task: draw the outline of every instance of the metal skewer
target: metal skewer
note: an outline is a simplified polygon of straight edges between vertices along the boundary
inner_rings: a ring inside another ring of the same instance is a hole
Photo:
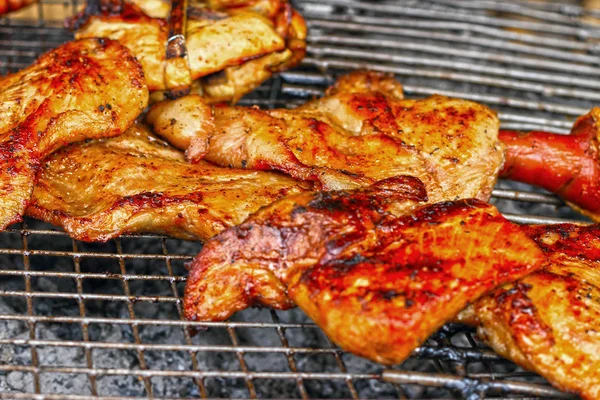
[[[189,94],[192,81],[187,54],[185,35],[187,22],[187,0],[172,0],[171,11],[168,19],[169,31],[169,37],[167,41],[166,52],[165,77],[165,82],[167,89],[165,96],[166,98],[173,99]]]

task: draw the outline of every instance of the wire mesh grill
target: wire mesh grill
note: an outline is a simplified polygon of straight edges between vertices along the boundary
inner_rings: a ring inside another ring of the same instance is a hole
[[[0,234],[0,399],[262,398],[359,398],[382,397],[425,399],[482,398],[550,398],[570,397],[551,388],[542,378],[498,357],[475,338],[473,330],[448,324],[402,364],[384,372],[383,367],[338,350],[300,311],[246,310],[225,323],[188,322],[182,318],[181,300],[186,272],[184,265],[201,249],[201,244],[153,236],[125,236],[102,245],[72,241],[66,234],[46,224],[30,219]],[[464,0],[400,1],[304,0],[295,4],[307,19],[310,30],[308,55],[301,68],[287,72],[265,84],[241,103],[268,107],[291,107],[319,94],[342,70],[368,68],[396,73],[410,98],[438,93],[470,99],[490,105],[499,112],[504,128],[549,130],[566,134],[576,117],[587,112],[600,98],[600,28],[600,12],[589,7],[594,1],[559,3],[540,1],[473,1]],[[0,75],[26,67],[41,53],[71,38],[62,27],[63,17],[77,12],[78,1],[46,0],[0,20]],[[494,202],[512,219],[521,222],[552,222],[582,219],[553,196],[522,185],[500,182],[494,193]]]

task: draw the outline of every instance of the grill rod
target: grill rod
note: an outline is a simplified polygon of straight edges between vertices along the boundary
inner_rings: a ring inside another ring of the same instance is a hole
[[[549,398],[567,399],[574,398],[572,395],[566,394],[555,389],[545,386],[521,382],[511,381],[496,381],[485,378],[474,379],[469,377],[458,377],[454,375],[446,374],[441,374],[423,373],[411,371],[385,370],[382,374],[382,380],[396,384],[414,384],[428,386],[441,387],[461,393],[463,397],[468,399],[479,398],[478,394],[482,395],[491,391],[515,393],[530,395],[543,398]]]

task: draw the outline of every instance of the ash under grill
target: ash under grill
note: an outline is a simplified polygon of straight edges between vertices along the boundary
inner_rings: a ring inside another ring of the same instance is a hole
[[[182,320],[180,303],[186,274],[184,266],[200,249],[200,244],[152,236],[127,236],[101,245],[74,241],[51,226],[38,221],[28,220],[0,234],[0,399],[159,399],[222,398],[355,398],[386,397],[419,399],[490,398],[568,398],[538,376],[502,359],[475,339],[474,331],[453,324],[445,327],[404,363],[387,371],[381,366],[340,351],[299,311],[246,310],[225,323],[199,323]],[[369,68],[395,73],[404,85],[407,97],[421,97],[436,93],[476,100],[498,110],[504,129],[543,130],[567,133],[575,119],[600,101],[600,12],[584,8],[585,2],[555,3],[539,1],[472,1],[466,0],[400,1],[301,0],[295,4],[308,21],[310,31],[308,55],[301,67],[271,80],[241,102],[266,107],[291,107],[319,94],[342,70]],[[78,1],[42,0],[39,4],[0,20],[0,74],[4,74],[28,66],[38,54],[72,38],[61,26],[64,17],[77,11]],[[554,222],[583,219],[554,197],[517,183],[499,182],[493,201],[513,220],[521,222]]]

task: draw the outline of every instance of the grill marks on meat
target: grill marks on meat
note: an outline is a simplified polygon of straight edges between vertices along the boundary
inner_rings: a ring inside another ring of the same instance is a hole
[[[17,73],[4,77],[0,83],[0,113],[2,117],[0,124],[0,230],[20,220],[31,195],[40,161],[55,150],[70,143],[90,138],[110,137],[122,133],[147,105],[148,91],[144,82],[141,66],[128,50],[116,41],[100,39],[86,39],[65,44],[43,55],[31,66]]]
[[[498,120],[495,114],[485,107],[471,102],[438,96],[422,100],[402,100],[402,86],[389,75],[372,72],[357,72],[342,77],[335,85],[328,89],[325,97],[308,103],[294,110],[263,110],[245,107],[215,106],[205,125],[215,126],[213,130],[203,129],[197,139],[198,149],[193,145],[187,150],[192,162],[201,158],[225,167],[280,171],[299,179],[316,182],[322,190],[338,190],[365,187],[377,181],[404,174],[415,176],[425,183],[431,202],[473,197],[485,200],[489,198],[503,159],[503,148],[498,139]],[[158,133],[164,135],[177,146],[173,136],[194,135],[193,131],[176,133],[163,131],[155,124]],[[159,117],[153,115],[152,122]],[[173,106],[162,105],[166,109]]]
[[[282,309],[297,304],[338,344],[346,350],[382,363],[391,364],[401,362],[417,346],[469,303],[498,285],[525,276],[541,266],[543,255],[539,248],[516,226],[505,220],[494,207],[476,200],[466,200],[422,206],[426,199],[422,184],[413,177],[396,177],[361,190],[307,193],[285,198],[253,215],[244,223],[226,231],[209,241],[194,261],[186,289],[185,310],[187,318],[202,320],[222,320],[255,303]]]
[[[195,80],[192,90],[201,94],[209,103],[236,100],[256,87],[274,73],[297,65],[305,55],[306,26],[304,20],[286,1],[254,2],[250,1],[238,2],[215,1],[201,4],[189,3],[186,40],[191,78]],[[138,2],[141,9],[135,4],[126,3],[116,14],[107,12],[96,15],[80,15],[86,21],[76,34],[76,38],[93,37],[106,37],[118,40],[130,49],[142,63],[149,90],[161,92],[168,89],[165,78],[166,57],[165,52],[168,30],[165,12],[168,8],[163,7],[161,2]],[[152,99],[162,99],[162,93],[156,93]],[[155,16],[149,17],[142,9]]]
[[[418,346],[471,302],[499,284],[528,274],[541,265],[542,257],[532,242],[527,240],[518,227],[507,222],[493,207],[477,201],[464,200],[452,203],[439,203],[417,211],[411,216],[400,219],[394,225],[394,241],[360,259],[344,257],[332,263],[320,264],[292,278],[288,286],[288,295],[299,306],[323,329],[334,342],[358,355],[386,364],[400,363]]]
[[[420,157],[418,153],[385,135],[351,136],[329,124],[314,114],[284,110],[270,111],[248,108],[233,108],[225,106],[214,108],[216,132],[211,136],[209,147],[205,159],[218,165],[263,170],[277,170],[299,179],[316,182],[324,190],[352,189],[369,185],[379,180],[404,174],[416,176],[429,184],[428,188],[440,186],[435,178],[423,172],[430,170],[429,165]]]
[[[149,133],[143,126],[134,125],[123,135],[109,140],[72,145],[55,153],[43,163],[39,180],[27,211],[27,215],[61,226],[75,239],[86,241],[105,241],[125,233],[157,233],[185,239],[207,239],[228,227],[240,223],[256,210],[284,196],[306,190],[306,186],[288,177],[274,173],[225,169],[203,162],[193,165],[185,162],[183,155]]]
[[[533,274],[519,281],[505,286],[480,300],[467,310],[465,317],[478,324],[478,334],[499,354],[541,375],[558,388],[576,393],[585,399],[600,399],[600,342],[597,338],[600,334],[600,226],[561,225],[524,227],[525,232],[538,243],[548,258],[547,264],[544,270]]]
[[[257,212],[242,224],[226,231],[207,242],[194,262],[186,289],[185,307],[187,318],[205,320],[222,320],[247,307],[256,304],[285,309],[293,305],[286,296],[284,283],[289,274],[299,265],[313,266],[320,258],[331,258],[342,252],[357,254],[378,242],[378,230],[385,229],[387,220],[393,219],[394,213],[412,209],[419,203],[427,200],[424,185],[413,177],[398,177],[355,192],[311,192],[285,198]]]
[[[299,265],[313,265],[321,258],[333,257],[342,252],[357,254],[378,242],[378,230],[385,229],[387,220],[392,219],[394,214],[406,209],[410,210],[427,199],[424,187],[420,181],[411,177],[399,177],[356,192],[325,192],[305,193],[285,198],[257,212],[242,224],[224,232],[205,244],[204,249],[195,260],[187,284],[185,305],[187,318],[205,320],[224,320],[235,312],[255,304],[261,304],[277,308],[288,308],[292,305],[285,293],[284,281],[288,274]]]

